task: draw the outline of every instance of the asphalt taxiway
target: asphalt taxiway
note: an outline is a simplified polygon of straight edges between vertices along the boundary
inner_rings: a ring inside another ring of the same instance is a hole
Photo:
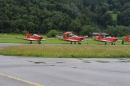
[[[111,59],[103,58],[105,59],[91,58],[85,58],[79,59],[71,58],[65,59],[67,58],[42,58],[28,57],[10,56],[6,56],[0,55],[0,86],[130,86],[130,81],[129,83],[130,77],[130,59],[123,58],[115,59]],[[1,45],[0,46],[0,47],[9,46],[13,46],[17,45],[18,46],[22,44],[7,44],[9,43]]]

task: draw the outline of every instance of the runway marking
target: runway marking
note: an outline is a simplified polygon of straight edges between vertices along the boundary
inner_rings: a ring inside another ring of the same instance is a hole
[[[2,76],[12,79],[22,82],[32,85],[37,86],[45,86],[40,84],[39,84],[25,80],[11,76],[4,74],[0,73],[0,76]]]

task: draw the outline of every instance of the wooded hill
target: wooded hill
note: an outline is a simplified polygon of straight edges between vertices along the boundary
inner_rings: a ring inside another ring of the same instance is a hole
[[[82,35],[89,35],[93,32],[106,32],[111,35],[114,36],[122,36],[128,34],[129,34],[130,30],[129,28],[130,24],[130,0],[0,0],[0,32],[3,33],[19,33],[27,31],[29,31],[32,33],[36,33],[45,34],[49,32],[51,30],[55,30],[63,32],[68,31],[72,31]]]

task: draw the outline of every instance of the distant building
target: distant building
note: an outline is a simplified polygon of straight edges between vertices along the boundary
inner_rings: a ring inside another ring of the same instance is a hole
[[[102,37],[106,37],[110,35],[106,33],[103,33],[93,32],[92,35],[93,38],[97,38],[98,36],[99,33]]]

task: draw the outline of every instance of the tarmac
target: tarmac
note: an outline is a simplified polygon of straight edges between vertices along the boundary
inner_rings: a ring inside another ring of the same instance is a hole
[[[82,59],[74,58],[44,58],[32,57],[12,56],[6,56],[0,55],[0,86],[130,86],[130,63],[130,59],[124,58],[111,59],[105,58],[80,58]],[[1,43],[0,46],[1,48],[7,46],[18,46],[23,44],[5,43]]]

